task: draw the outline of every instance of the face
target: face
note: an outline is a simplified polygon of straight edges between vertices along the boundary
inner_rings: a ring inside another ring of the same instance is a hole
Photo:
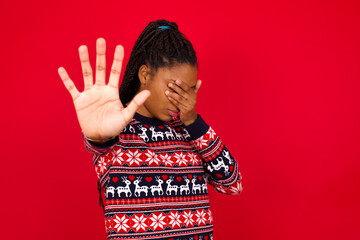
[[[146,89],[150,91],[151,93],[150,97],[146,100],[144,104],[139,108],[137,112],[142,115],[147,117],[156,118],[163,121],[168,121],[172,119],[172,116],[169,114],[168,109],[179,113],[179,110],[168,98],[165,93],[165,90],[174,91],[168,87],[169,82],[173,82],[176,80],[180,80],[185,83],[194,89],[197,81],[197,67],[186,64],[180,64],[169,68],[159,68],[155,75],[151,76],[149,73],[149,69],[144,64],[139,70],[139,77],[141,84],[140,88],[138,92]]]

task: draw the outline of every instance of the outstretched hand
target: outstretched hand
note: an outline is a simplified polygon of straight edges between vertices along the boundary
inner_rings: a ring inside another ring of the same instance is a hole
[[[63,67],[58,67],[58,72],[65,86],[69,92],[73,100],[79,123],[84,135],[91,139],[98,140],[107,139],[119,135],[120,133],[132,119],[137,110],[146,100],[150,95],[150,91],[144,90],[136,95],[125,109],[119,98],[119,81],[124,55],[124,50],[121,45],[117,45],[115,51],[108,85],[105,81],[106,77],[106,41],[102,38],[98,38],[96,44],[96,66],[95,85],[93,81],[93,72],[90,64],[88,50],[86,45],[79,46],[79,53],[84,80],[84,91],[80,93],[66,71]]]

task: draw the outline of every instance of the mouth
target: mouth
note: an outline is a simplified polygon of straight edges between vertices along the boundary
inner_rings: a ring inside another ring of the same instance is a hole
[[[168,109],[167,110],[170,116],[175,117],[179,116],[181,114],[177,111],[175,111]]]

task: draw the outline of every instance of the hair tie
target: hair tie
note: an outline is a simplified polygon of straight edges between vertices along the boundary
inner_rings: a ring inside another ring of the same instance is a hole
[[[171,29],[171,26],[160,26],[157,28],[162,29],[162,31],[166,30],[167,29]]]

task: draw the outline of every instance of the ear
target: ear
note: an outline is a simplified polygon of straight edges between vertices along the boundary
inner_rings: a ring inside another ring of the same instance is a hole
[[[150,70],[148,66],[147,65],[143,65],[139,68],[138,75],[141,85],[147,85],[150,78]]]

